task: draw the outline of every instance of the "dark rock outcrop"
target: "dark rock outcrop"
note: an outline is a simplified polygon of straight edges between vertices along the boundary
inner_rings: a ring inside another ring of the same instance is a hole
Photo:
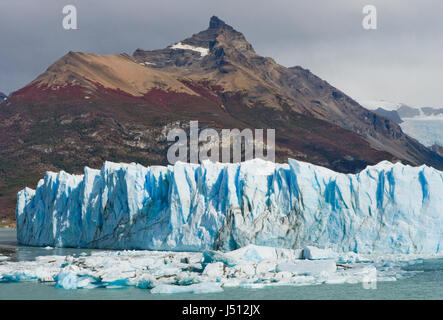
[[[381,108],[377,108],[379,109],[374,110],[375,113],[386,118],[391,120],[398,124],[402,123],[403,121],[400,117],[396,110],[391,111]]]

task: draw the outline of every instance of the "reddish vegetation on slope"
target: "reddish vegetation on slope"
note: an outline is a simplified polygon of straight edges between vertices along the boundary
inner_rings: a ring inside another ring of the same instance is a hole
[[[15,92],[10,96],[10,100],[16,102],[33,102],[44,101],[52,99],[58,99],[62,98],[67,99],[74,99],[83,98],[85,95],[85,90],[80,86],[67,83],[65,86],[61,86],[56,88],[49,87],[45,84],[33,83]]]

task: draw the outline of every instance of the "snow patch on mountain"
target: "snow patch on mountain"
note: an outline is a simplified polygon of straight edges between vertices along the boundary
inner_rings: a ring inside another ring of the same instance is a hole
[[[179,42],[180,43],[174,44],[176,45],[171,46],[171,49],[178,49],[195,51],[199,53],[200,53],[201,57],[203,57],[209,54],[209,50],[208,48],[198,47],[193,46]]]

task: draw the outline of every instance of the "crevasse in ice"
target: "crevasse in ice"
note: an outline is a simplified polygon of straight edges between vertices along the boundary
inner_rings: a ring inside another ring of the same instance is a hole
[[[36,191],[27,188],[19,192],[16,212],[18,241],[22,244],[40,246],[187,251],[201,251],[206,249],[233,250],[251,244],[295,249],[310,246],[330,249],[336,252],[379,253],[416,253],[429,254],[440,253],[443,240],[443,173],[428,166],[414,167],[385,161],[369,167],[357,174],[341,174],[322,167],[290,159],[287,164],[276,164],[257,159],[232,165],[205,161],[201,165],[177,163],[173,166],[156,166],[146,167],[136,164],[121,164],[105,162],[101,170],[85,168],[84,175],[72,175],[65,172],[49,173],[39,182]]]

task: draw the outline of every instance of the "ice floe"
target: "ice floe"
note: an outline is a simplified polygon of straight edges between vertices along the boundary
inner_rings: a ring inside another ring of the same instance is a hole
[[[290,286],[349,283],[371,283],[379,281],[392,281],[414,275],[414,272],[402,270],[405,265],[423,262],[424,256],[412,255],[389,255],[377,256],[348,253],[326,254],[317,254],[328,251],[312,247],[295,250],[250,245],[243,248],[229,252],[214,251],[196,252],[140,251],[97,251],[88,255],[82,254],[75,256],[60,256],[54,255],[37,257],[34,261],[24,261],[16,262],[4,260],[0,262],[0,282],[9,282],[32,281],[53,283],[55,287],[66,289],[120,288],[129,286],[147,289],[156,294],[183,293],[217,293],[228,287],[257,288],[286,285]],[[309,252],[322,258],[318,260],[303,259],[302,252]]]

